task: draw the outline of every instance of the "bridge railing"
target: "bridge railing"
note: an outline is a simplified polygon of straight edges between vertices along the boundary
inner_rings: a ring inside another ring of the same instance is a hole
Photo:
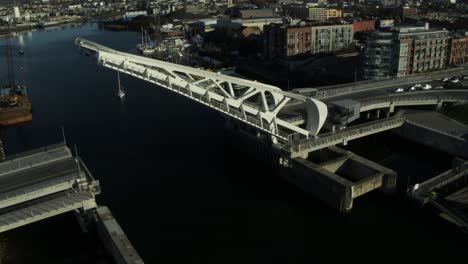
[[[467,97],[460,96],[442,95],[431,95],[397,96],[392,96],[380,98],[372,99],[365,100],[361,101],[361,107],[366,106],[383,103],[401,102],[408,101],[430,101],[434,100],[439,101],[439,100],[444,101],[464,101],[468,100],[468,94],[467,92]]]
[[[247,113],[218,101],[210,98],[206,95],[192,92],[189,88],[172,83],[165,82],[157,78],[150,78],[149,81],[161,86],[167,88],[191,98],[202,103],[218,110],[222,113],[224,113],[241,120],[253,126],[261,129],[275,135],[281,139],[287,141],[288,137],[288,133],[282,131],[272,124],[260,117],[251,115],[252,114]],[[107,66],[123,72],[125,72],[136,77],[147,80],[147,79],[141,72],[130,65],[123,69],[119,65],[109,60],[105,62]],[[247,101],[242,103],[258,110],[258,106]]]
[[[333,86],[317,87],[318,91],[316,97],[319,99],[338,96],[344,95],[352,93],[368,91],[379,89],[386,87],[390,87],[400,85],[404,85],[427,81],[444,78],[444,77],[458,75],[467,73],[468,69],[468,64],[460,65],[459,67],[431,73],[425,73],[415,74],[403,77],[398,77],[387,78],[379,80],[370,80],[351,83],[336,85]]]
[[[99,65],[128,74],[176,92],[213,108],[225,115],[229,115],[272,136],[271,140],[275,143],[279,141],[287,143],[288,138],[285,134],[298,133],[308,137],[317,135],[324,124],[326,120],[328,113],[326,104],[314,98],[295,93],[284,91],[277,87],[259,82],[235,77],[196,68],[144,57],[111,49],[102,45],[80,38],[76,38],[74,43],[81,48],[95,53]],[[290,102],[302,103],[303,110],[308,115],[306,127],[301,124],[291,123],[281,119],[280,111]],[[243,115],[232,114],[232,108],[236,108]]]
[[[391,117],[383,120],[379,120],[363,124],[358,125],[334,132],[329,132],[318,136],[321,137],[314,139],[309,139],[297,142],[297,143],[290,146],[289,150],[291,153],[295,152],[299,152],[305,150],[314,150],[338,144],[349,138],[357,138],[364,134],[375,131],[378,131],[397,126],[403,124],[406,118],[398,116],[399,117]]]

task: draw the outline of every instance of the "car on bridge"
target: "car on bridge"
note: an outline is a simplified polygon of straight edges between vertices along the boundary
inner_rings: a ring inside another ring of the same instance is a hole
[[[395,90],[395,93],[400,93],[405,91],[404,88],[399,88]]]
[[[416,84],[412,86],[409,88],[409,91],[415,91],[423,88],[424,87],[420,84]]]
[[[423,91],[424,90],[428,90],[432,88],[432,86],[428,84],[424,84],[426,85],[422,86]]]

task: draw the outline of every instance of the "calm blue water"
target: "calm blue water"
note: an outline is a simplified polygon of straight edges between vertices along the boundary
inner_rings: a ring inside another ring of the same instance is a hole
[[[467,257],[467,239],[454,228],[433,215],[412,207],[407,202],[375,193],[357,199],[352,214],[342,216],[280,180],[275,173],[224,149],[223,119],[217,114],[175,94],[127,76],[122,76],[122,83],[126,87],[127,97],[124,103],[115,100],[117,85],[116,73],[97,66],[95,60],[80,54],[73,42],[74,38],[80,36],[123,51],[133,52],[135,45],[139,40],[139,33],[101,31],[91,24],[77,27],[25,33],[14,41],[17,50],[20,45],[26,54],[20,55],[15,52],[15,66],[24,68],[24,78],[17,72],[18,81],[25,80],[34,109],[32,125],[1,131],[9,154],[58,142],[61,138],[61,126],[65,127],[69,147],[77,144],[79,153],[96,178],[100,180],[103,192],[99,197],[99,203],[108,205],[146,263],[300,263],[369,260],[403,261],[409,258],[427,262],[452,259],[454,255]],[[0,251],[7,252],[9,263],[94,263],[94,257],[72,262],[70,255],[77,255],[76,251],[90,252],[87,238],[80,237],[79,228],[71,216],[32,225],[7,233]],[[4,64],[0,64],[0,74],[5,72]]]

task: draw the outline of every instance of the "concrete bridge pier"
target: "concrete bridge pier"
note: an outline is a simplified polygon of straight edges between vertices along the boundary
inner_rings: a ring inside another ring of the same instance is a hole
[[[375,113],[375,118],[378,119],[379,119],[381,114],[381,110],[379,109],[377,109]]]
[[[438,111],[442,109],[443,105],[443,101],[439,100],[437,103],[436,107],[436,111]]]
[[[379,189],[385,192],[395,192],[396,186],[397,174],[391,170],[350,152],[334,146],[309,153],[308,158],[298,157],[291,160],[289,168],[281,170],[283,177],[289,182],[297,186],[305,192],[310,194],[316,197],[325,203],[343,213],[350,212],[353,206],[354,199],[367,193],[374,190]]]
[[[262,163],[279,171],[279,175],[287,181],[339,211],[345,213],[352,209],[354,199],[376,189],[387,191],[394,191],[396,187],[396,173],[380,165],[347,151],[334,146],[313,151],[305,149],[292,156],[282,145],[263,140],[256,134],[232,125],[232,122],[227,122],[225,128],[225,137],[227,145],[249,158]]]

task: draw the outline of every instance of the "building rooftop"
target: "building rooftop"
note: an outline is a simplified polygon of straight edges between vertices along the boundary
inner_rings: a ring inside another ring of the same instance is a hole
[[[262,8],[264,9],[243,9],[239,10],[240,13],[244,15],[255,14],[261,13],[268,14],[272,14],[273,12],[273,10],[266,8]]]

